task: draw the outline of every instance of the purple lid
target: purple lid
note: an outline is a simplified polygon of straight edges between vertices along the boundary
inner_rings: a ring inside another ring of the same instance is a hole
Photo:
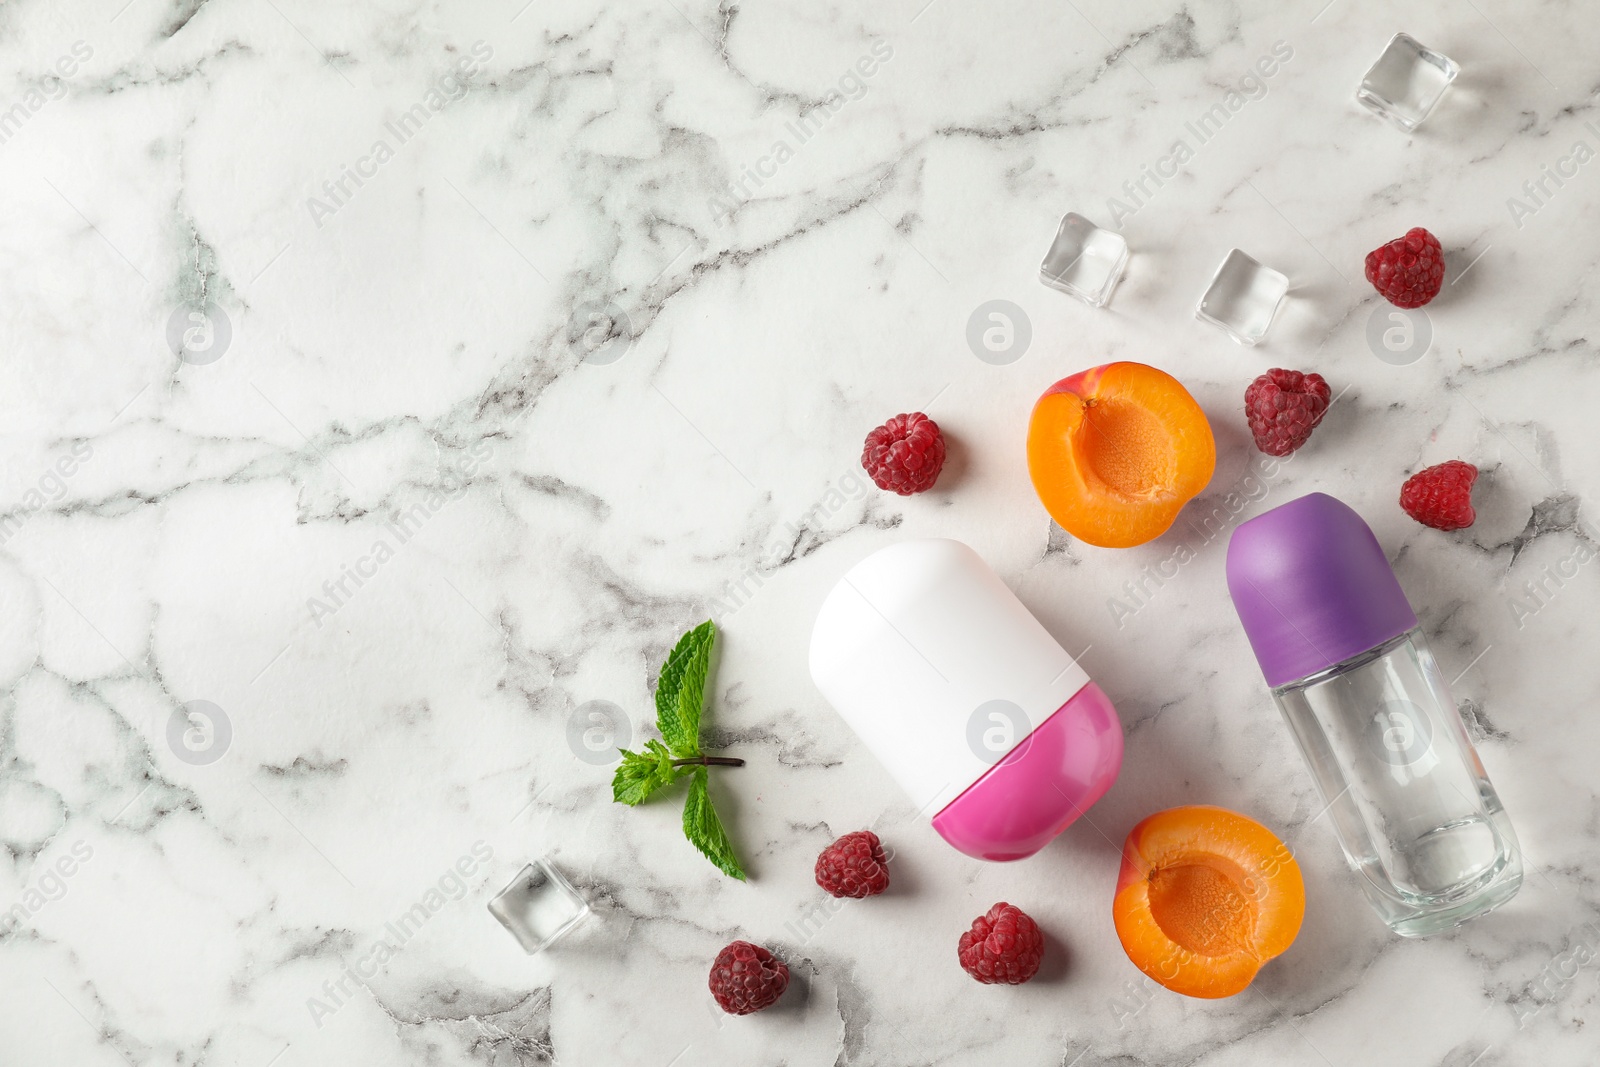
[[[1341,501],[1317,492],[1289,502],[1240,525],[1230,539],[1225,568],[1231,597],[1269,686],[1273,688],[1312,675],[1379,645],[1417,626],[1417,620],[1374,534],[1357,513]]]

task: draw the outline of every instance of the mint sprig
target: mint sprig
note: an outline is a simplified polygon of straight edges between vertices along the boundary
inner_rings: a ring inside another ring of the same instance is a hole
[[[621,749],[622,760],[613,777],[613,800],[633,807],[685,776],[691,779],[682,817],[685,836],[703,855],[731,878],[747,879],[710,799],[708,766],[743,766],[743,759],[703,755],[699,738],[705,694],[715,636],[715,625],[709,620],[683,635],[662,667],[656,691],[657,725],[663,740],[648,740],[643,754]]]

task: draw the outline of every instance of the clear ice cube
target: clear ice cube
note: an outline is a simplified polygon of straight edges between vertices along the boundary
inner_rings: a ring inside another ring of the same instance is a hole
[[[1196,317],[1219,327],[1242,345],[1253,346],[1264,338],[1288,291],[1288,278],[1283,274],[1265,266],[1235,247],[1222,261],[1196,309]]]
[[[589,905],[564,876],[547,858],[541,858],[524,867],[517,877],[488,904],[488,909],[530,955],[545,949],[576,927],[590,912]]]
[[[1459,65],[1444,55],[1427,48],[1405,33],[1397,33],[1365,75],[1357,92],[1357,99],[1361,104],[1407,132],[1413,131],[1430,113],[1459,73]]]
[[[1094,307],[1102,307],[1107,304],[1127,262],[1128,248],[1125,239],[1118,233],[1100,228],[1084,216],[1069,212],[1063,217],[1054,240],[1040,268],[1040,278],[1043,284],[1079,298]]]

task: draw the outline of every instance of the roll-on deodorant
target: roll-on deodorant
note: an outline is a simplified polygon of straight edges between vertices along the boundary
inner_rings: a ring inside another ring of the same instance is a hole
[[[1450,928],[1513,897],[1521,884],[1522,868],[1514,830],[1473,746],[1412,609],[1372,531],[1354,510],[1332,497],[1318,493],[1298,498],[1242,524],[1230,538],[1226,566],[1229,592],[1271,691],[1306,760],[1351,868],[1372,905],[1391,928],[1404,936],[1423,936]]]
[[[1123,755],[1123,732],[1111,702],[975,551],[957,540],[910,540],[879,550],[853,567],[827,596],[816,620],[810,647],[810,670],[815,684],[947,842],[968,855],[987,860],[1016,860],[1035,854],[1104,794],[1118,775]]]

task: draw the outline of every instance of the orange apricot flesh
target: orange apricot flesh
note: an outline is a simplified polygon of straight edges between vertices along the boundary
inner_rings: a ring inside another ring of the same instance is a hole
[[[1031,479],[1042,503],[1055,521],[1071,535],[1099,547],[1130,547],[1150,541],[1170,528],[1181,507],[1207,486],[1215,469],[1215,441],[1205,414],[1181,383],[1162,370],[1135,362],[1118,362],[1090,369],[1057,382],[1040,397],[1032,412],[1028,433],[1028,460]]]
[[[1113,906],[1114,925],[1127,955],[1140,970],[1166,988],[1192,997],[1217,998],[1234,995],[1248,986],[1263,964],[1290,948],[1302,924],[1305,902],[1303,878],[1291,851],[1270,830],[1250,818],[1215,806],[1192,805],[1161,811],[1140,822],[1126,838]]]

